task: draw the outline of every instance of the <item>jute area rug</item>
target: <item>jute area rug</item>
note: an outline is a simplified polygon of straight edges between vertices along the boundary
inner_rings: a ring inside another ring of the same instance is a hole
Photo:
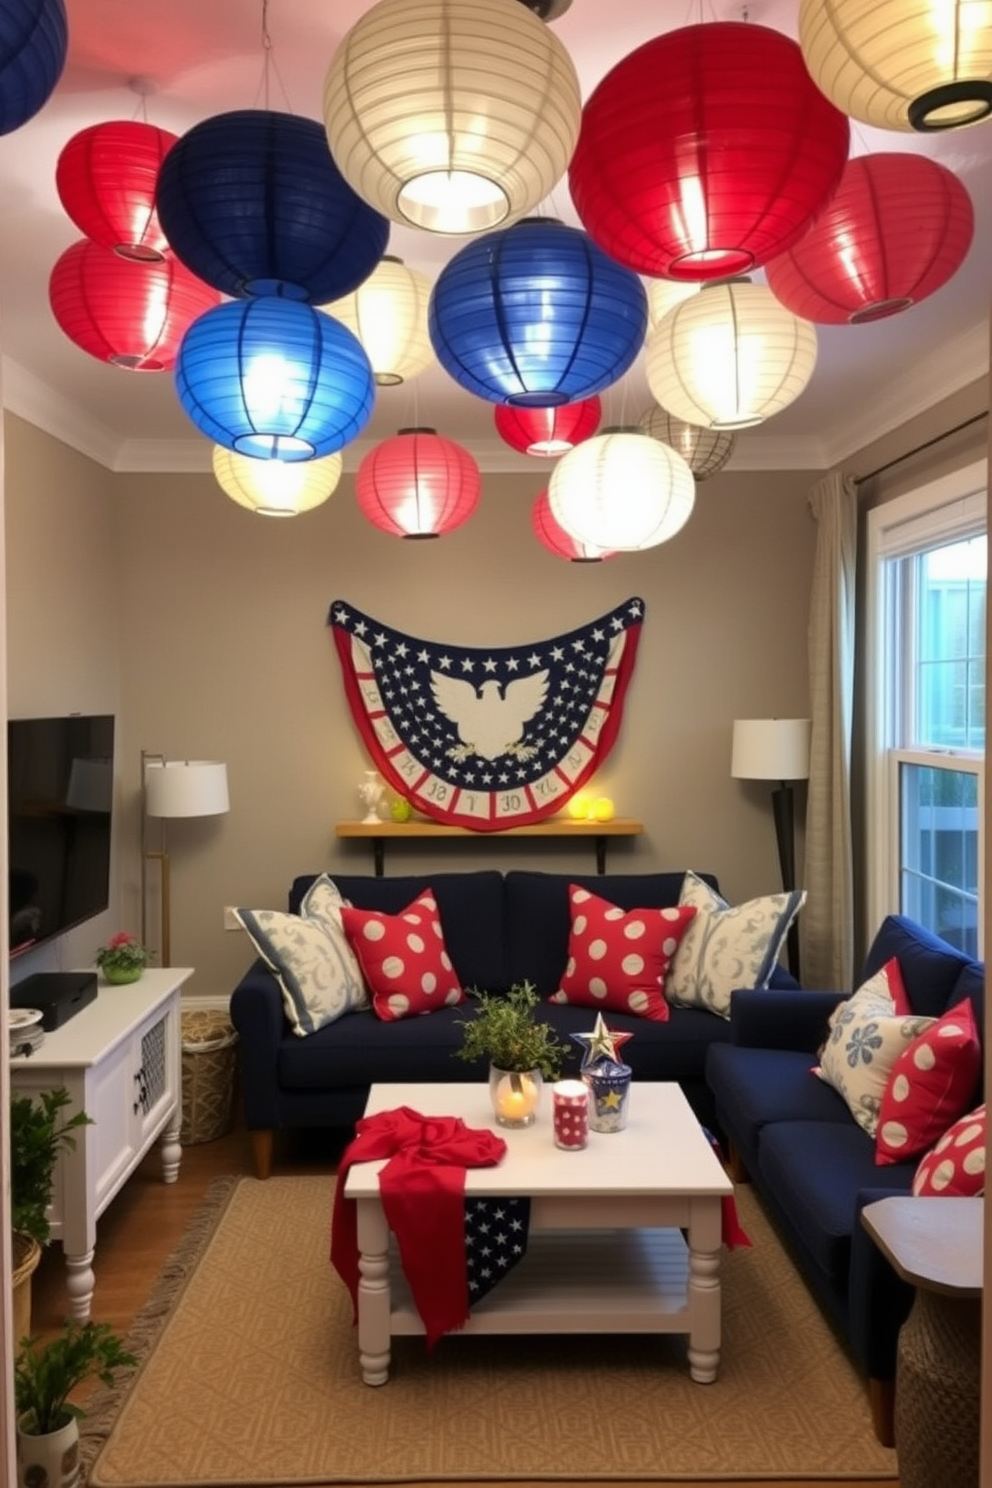
[[[723,1354],[719,1379],[709,1386],[690,1381],[681,1337],[445,1337],[430,1355],[419,1336],[395,1339],[391,1380],[377,1389],[361,1382],[349,1297],[327,1260],[333,1177],[218,1179],[130,1337],[142,1361],[132,1380],[91,1398],[82,1432],[89,1488],[201,1488],[460,1481],[606,1480],[883,1479],[896,1477],[895,1453],[879,1446],[872,1433],[864,1388],[747,1188],[739,1192],[739,1209],[754,1248],[723,1253]]]

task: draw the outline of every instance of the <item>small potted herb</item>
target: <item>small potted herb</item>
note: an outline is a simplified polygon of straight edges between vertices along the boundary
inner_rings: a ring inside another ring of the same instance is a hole
[[[557,1079],[568,1047],[560,1043],[552,1026],[535,1018],[540,996],[530,982],[515,984],[503,995],[470,989],[469,994],[476,1002],[474,1017],[461,1021],[465,1031],[462,1045],[456,1056],[471,1062],[487,1057],[490,1064],[490,1092],[497,1123],[506,1126],[530,1125],[536,1118],[543,1079]]]

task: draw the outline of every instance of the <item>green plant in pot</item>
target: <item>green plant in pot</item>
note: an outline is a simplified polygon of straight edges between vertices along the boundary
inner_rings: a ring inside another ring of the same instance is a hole
[[[113,984],[126,984],[139,980],[153,954],[128,932],[122,931],[114,935],[108,943],[98,948],[94,958],[106,981]]]
[[[79,1446],[78,1419],[85,1413],[82,1407],[69,1400],[70,1393],[91,1376],[97,1376],[107,1388],[115,1384],[116,1370],[137,1365],[137,1358],[125,1349],[123,1339],[105,1323],[69,1321],[61,1333],[45,1344],[36,1339],[26,1340],[16,1358],[14,1383],[17,1418],[19,1484],[24,1488],[43,1483],[53,1488],[77,1482]]]
[[[473,1018],[461,1021],[465,1033],[457,1056],[470,1062],[488,1058],[490,1066],[490,1091],[496,1123],[506,1126],[530,1125],[536,1118],[543,1079],[558,1079],[568,1047],[560,1042],[552,1026],[537,1019],[536,1014],[540,999],[532,983],[515,983],[504,996],[471,989],[469,994],[476,1002]]]
[[[14,1338],[17,1343],[30,1331],[30,1296],[31,1276],[39,1261],[42,1248],[49,1242],[51,1229],[48,1215],[53,1195],[56,1166],[60,1153],[75,1147],[74,1131],[92,1121],[83,1110],[66,1115],[72,1099],[64,1087],[38,1093],[37,1099],[27,1095],[12,1098],[10,1104],[10,1180],[14,1291]]]

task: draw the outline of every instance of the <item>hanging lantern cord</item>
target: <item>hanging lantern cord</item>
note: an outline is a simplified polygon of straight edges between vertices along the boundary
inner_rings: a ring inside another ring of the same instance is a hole
[[[270,82],[272,75],[276,78],[288,113],[293,113],[286,88],[275,61],[274,50],[268,24],[269,0],[261,0],[261,38],[263,54],[263,65],[262,78],[259,92],[264,110],[270,111]],[[256,94],[256,106],[259,100]]]

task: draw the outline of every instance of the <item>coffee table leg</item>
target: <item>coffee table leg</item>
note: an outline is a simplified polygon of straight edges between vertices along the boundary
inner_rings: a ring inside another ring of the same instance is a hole
[[[360,1278],[357,1297],[359,1354],[363,1380],[367,1385],[376,1386],[387,1383],[391,1356],[390,1343],[390,1299],[388,1245],[388,1229],[379,1199],[366,1199],[357,1202],[357,1230]]]
[[[716,1379],[719,1365],[721,1330],[720,1250],[722,1239],[722,1218],[719,1198],[697,1200],[692,1203],[688,1235],[689,1255],[688,1259],[689,1361],[691,1378],[698,1383],[712,1383]]]

